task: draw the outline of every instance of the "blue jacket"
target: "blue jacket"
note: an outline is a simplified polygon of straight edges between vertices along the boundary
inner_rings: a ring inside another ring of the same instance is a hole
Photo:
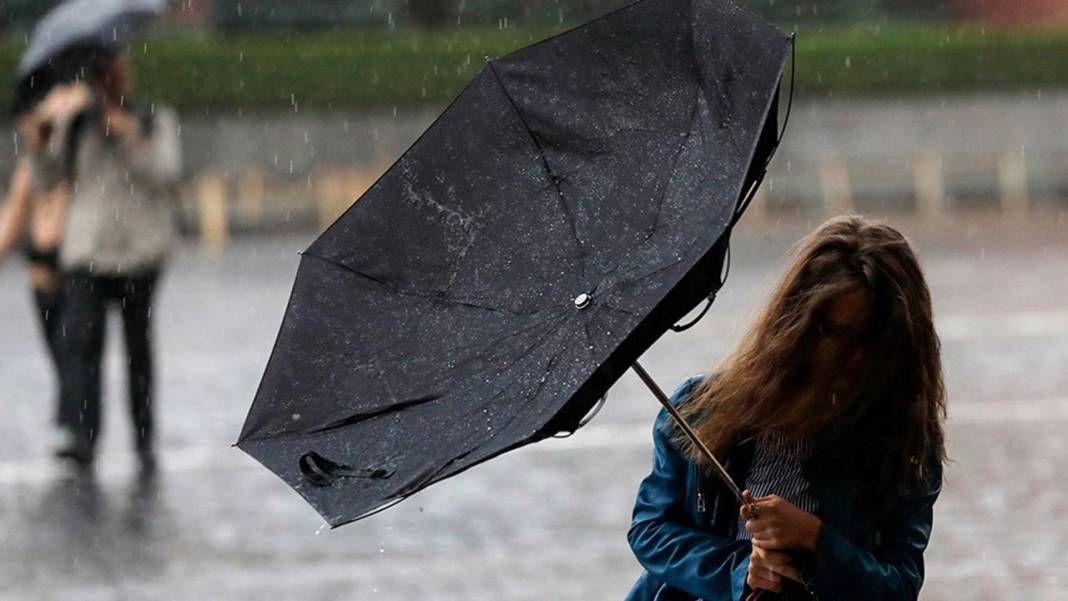
[[[672,417],[662,408],[653,427],[654,451],[652,472],[640,483],[627,540],[644,570],[625,601],[713,601],[740,600],[743,596],[751,546],[749,541],[735,541],[740,507],[728,488],[689,460],[670,442]],[[808,555],[803,575],[808,596],[824,601],[900,601],[917,599],[924,575],[923,554],[931,533],[933,505],[941,489],[941,468],[936,467],[936,483],[926,495],[900,497],[882,513],[855,500],[850,491],[848,476],[852,469],[849,452],[817,445],[817,451],[802,467],[818,500],[823,523],[815,552]],[[743,484],[752,459],[754,442],[736,444],[721,460],[736,483]],[[671,396],[672,404],[680,405],[702,380],[694,376],[679,386]]]

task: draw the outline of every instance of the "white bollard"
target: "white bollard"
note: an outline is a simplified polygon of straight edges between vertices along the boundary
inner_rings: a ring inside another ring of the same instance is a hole
[[[913,159],[914,191],[917,211],[922,215],[931,216],[942,216],[945,211],[945,193],[943,173],[943,157],[933,152],[928,151],[917,154]]]
[[[1001,155],[998,162],[998,182],[1000,193],[1001,210],[1006,213],[1019,214],[1025,214],[1030,204],[1028,184],[1027,164],[1022,150],[1017,152],[1008,152]]]
[[[821,162],[818,170],[821,189],[823,195],[824,209],[833,214],[849,213],[854,207],[851,184],[848,171],[848,165],[844,158],[836,153],[829,153]]]
[[[199,179],[197,189],[197,194],[200,223],[201,242],[208,250],[217,253],[224,249],[228,238],[228,220],[226,207],[227,195],[227,181],[224,175],[215,171],[209,171],[202,174]]]

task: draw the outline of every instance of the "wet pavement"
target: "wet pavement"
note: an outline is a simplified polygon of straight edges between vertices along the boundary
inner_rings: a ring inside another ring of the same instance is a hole
[[[550,440],[510,453],[433,487],[376,516],[336,530],[324,530],[316,513],[275,477],[230,445],[235,440],[272,346],[305,238],[239,239],[220,257],[186,246],[179,251],[162,285],[157,312],[161,472],[156,482],[138,482],[129,446],[120,337],[113,326],[107,349],[105,421],[99,470],[93,480],[72,478],[49,460],[53,382],[37,334],[23,268],[13,261],[0,275],[0,600],[365,600],[620,600],[640,571],[625,541],[636,484],[649,471],[651,422],[659,406],[631,373],[619,380],[597,420],[568,440]],[[1068,218],[1061,211],[1008,220],[989,215],[957,215],[940,222],[891,217],[918,248],[931,286],[943,349],[950,405],[949,446],[953,459],[935,517],[922,600],[1068,599],[1068,322]],[[730,278],[711,312],[699,325],[682,334],[667,334],[643,356],[643,364],[666,388],[714,363],[736,341],[784,266],[783,254],[815,218],[746,219],[736,233]]]

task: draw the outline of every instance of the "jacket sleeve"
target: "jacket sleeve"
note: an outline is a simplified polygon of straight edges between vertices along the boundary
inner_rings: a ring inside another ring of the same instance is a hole
[[[671,442],[671,417],[665,409],[661,409],[653,429],[654,451],[652,471],[640,484],[627,539],[637,559],[650,574],[671,586],[703,599],[723,599],[727,591],[731,591],[731,598],[740,599],[744,587],[751,545],[746,541],[737,541],[696,528],[686,509],[687,481],[690,463]],[[693,385],[692,378],[678,388],[672,396],[672,402],[677,404]]]
[[[941,470],[939,465],[934,484],[927,494],[904,497],[894,505],[882,534],[882,540],[871,549],[860,547],[849,540],[838,530],[824,523],[816,547],[816,566],[807,585],[821,599],[865,599],[891,601],[917,600],[924,577],[924,565],[923,554],[928,544],[933,522],[933,506],[941,490]]]

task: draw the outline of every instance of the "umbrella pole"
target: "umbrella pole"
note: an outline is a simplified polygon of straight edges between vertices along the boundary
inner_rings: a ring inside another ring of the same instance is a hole
[[[645,370],[637,360],[631,367],[678,424],[687,436],[710,462],[714,467],[719,476],[736,497],[740,503],[746,504],[740,489],[730,476],[724,467],[683,418],[664,392]],[[759,510],[755,504],[748,504],[754,518],[758,516]]]

